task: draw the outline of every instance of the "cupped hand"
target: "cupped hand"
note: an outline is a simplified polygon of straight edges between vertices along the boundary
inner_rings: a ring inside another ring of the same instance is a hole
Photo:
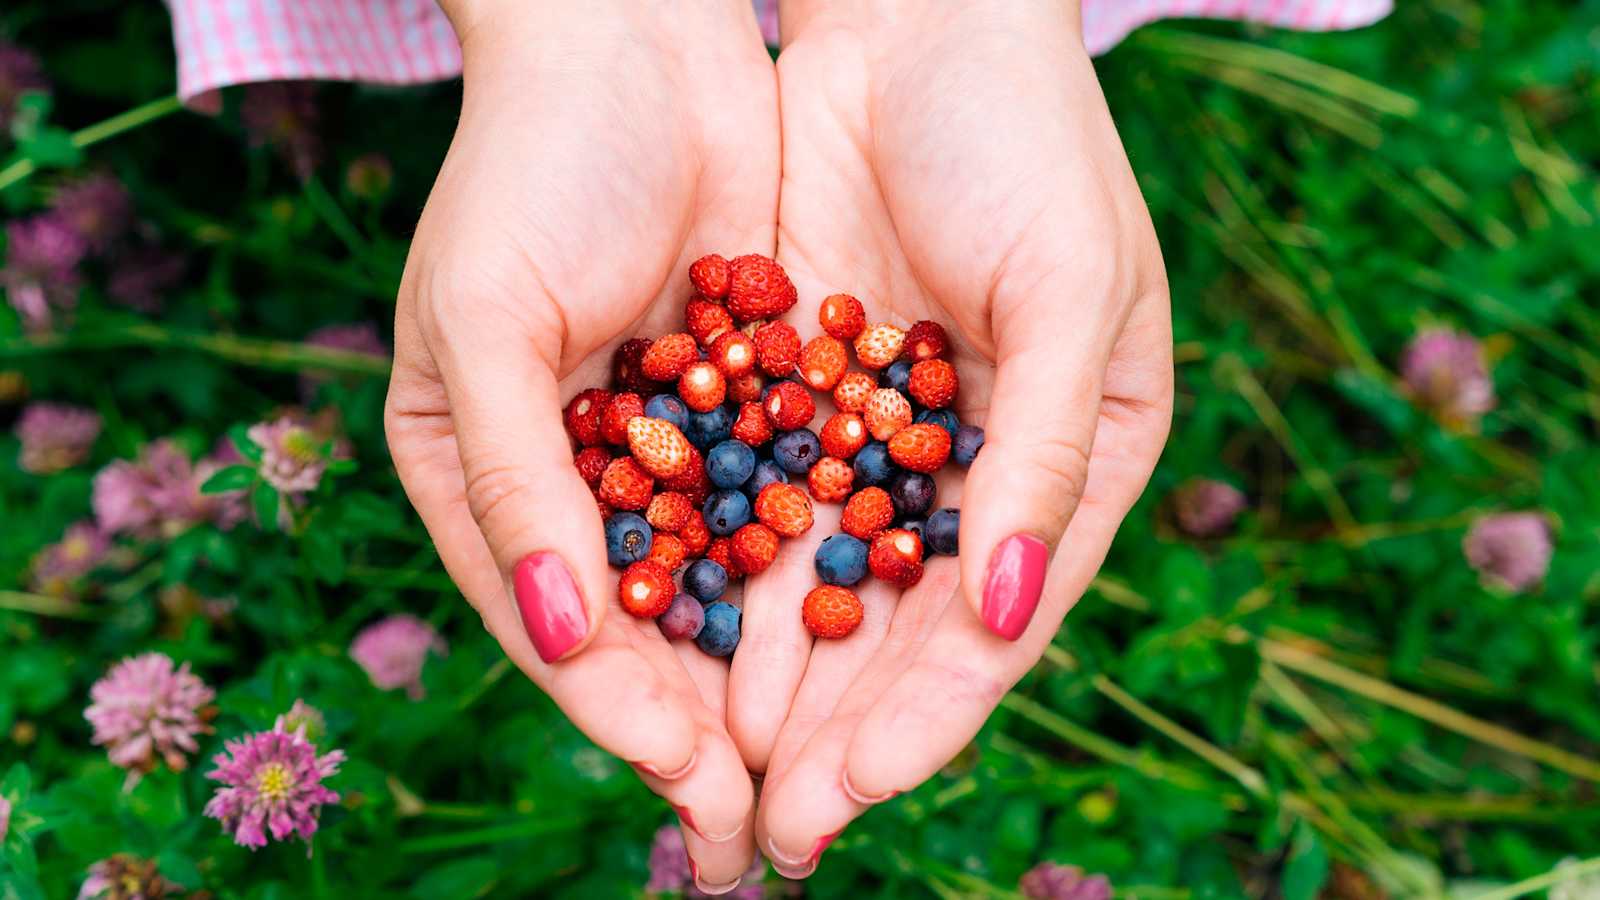
[[[387,436],[400,476],[452,577],[511,659],[596,743],[635,765],[648,785],[678,809],[702,886],[734,882],[752,860],[753,786],[724,724],[727,665],[664,639],[653,622],[636,620],[616,609],[616,575],[607,568],[601,519],[590,491],[576,471],[562,421],[563,403],[581,389],[608,384],[610,351],[625,338],[681,330],[686,268],[699,255],[719,250],[771,252],[780,168],[774,72],[746,0],[691,4],[668,9],[616,0],[533,4],[468,0],[448,9],[464,48],[464,99],[458,130],[420,221],[398,297],[395,365],[386,412]]]
[[[1037,0],[1003,4],[928,4],[913,18],[867,6],[789,0],[783,5],[785,45],[777,62],[784,145],[778,253],[804,299],[791,318],[806,337],[818,332],[816,300],[841,290],[860,297],[871,321],[939,320],[953,337],[961,420],[986,425],[987,443],[964,479],[947,476],[935,506],[961,506],[960,557],[930,559],[921,583],[903,592],[871,578],[860,587],[865,623],[846,640],[812,642],[797,609],[815,579],[810,558],[818,541],[837,530],[839,507],[819,506],[816,526],[746,587],[743,634],[729,684],[728,725],[751,771],[764,772],[757,827],[761,850],[790,878],[810,874],[827,842],[866,808],[927,779],[969,742],[1005,692],[1032,666],[1096,571],[1120,522],[1145,486],[1168,432],[1173,386],[1168,288],[1151,223],[1082,44],[1075,5]]]

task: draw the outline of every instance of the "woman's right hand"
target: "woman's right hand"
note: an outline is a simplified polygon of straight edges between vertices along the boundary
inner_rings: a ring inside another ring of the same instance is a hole
[[[601,519],[589,488],[575,471],[562,419],[563,404],[581,389],[607,384],[612,350],[626,338],[681,330],[688,264],[706,252],[773,252],[779,174],[778,115],[774,72],[747,0],[720,0],[661,9],[621,0],[527,3],[471,1],[446,4],[464,49],[464,98],[458,130],[418,226],[397,301],[395,362],[385,424],[396,467],[451,576],[510,658],[597,744],[635,765],[648,785],[679,810],[699,883],[710,890],[736,881],[753,859],[753,787],[724,723],[727,665],[687,645],[674,648],[655,627],[616,610],[616,575],[607,568]]]

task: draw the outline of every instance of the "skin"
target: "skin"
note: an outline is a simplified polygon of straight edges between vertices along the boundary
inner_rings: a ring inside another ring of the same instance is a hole
[[[1076,8],[1056,2],[918,6],[785,0],[783,53],[774,72],[744,0],[675,7],[670,15],[618,0],[596,5],[457,3],[446,9],[463,40],[466,91],[460,127],[419,226],[400,295],[387,430],[398,469],[452,576],[511,658],[605,749],[674,777],[642,774],[647,784],[693,817],[685,835],[703,888],[728,889],[759,848],[789,878],[814,871],[819,843],[876,802],[920,784],[968,743],[1002,696],[1034,663],[1100,564],[1118,525],[1145,485],[1167,434],[1172,398],[1171,333],[1165,277],[1150,222],[1081,43]],[[789,317],[805,337],[819,332],[815,302],[838,290],[856,293],[873,321],[940,320],[954,338],[962,420],[986,424],[989,442],[965,479],[944,475],[938,505],[964,506],[960,559],[932,559],[920,584],[903,592],[871,580],[861,587],[866,622],[846,640],[813,642],[799,621],[816,544],[837,529],[838,505],[817,505],[817,523],[746,587],[742,651],[730,667],[618,611],[593,499],[572,468],[560,408],[578,389],[605,382],[611,350],[624,338],[679,329],[687,265],[704,252],[777,252],[803,297]],[[560,662],[545,665],[533,650],[509,595],[508,572],[527,553],[559,551],[585,594],[589,636]],[[1038,536],[1054,553],[1037,613],[1016,642],[994,635],[980,617],[989,551],[1012,534]],[[747,771],[764,775],[758,807]]]

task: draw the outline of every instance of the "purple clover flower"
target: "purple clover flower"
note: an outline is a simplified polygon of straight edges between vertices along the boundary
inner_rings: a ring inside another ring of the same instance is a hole
[[[247,85],[240,113],[242,122],[253,146],[270,146],[291,168],[301,180],[308,180],[320,162],[322,155],[322,144],[316,128],[320,117],[315,98],[316,85],[307,81],[273,81]]]
[[[259,423],[248,428],[248,437],[264,451],[258,469],[263,479],[283,494],[292,497],[314,491],[327,469],[329,458],[320,450],[325,441],[307,424],[291,416],[283,416],[273,421]]]
[[[12,802],[5,795],[0,795],[0,845],[4,844],[8,832],[10,820],[12,812]]]
[[[143,313],[156,313],[162,308],[165,294],[181,281],[187,266],[187,259],[180,253],[163,249],[152,243],[125,249],[114,255],[106,286],[107,294],[114,301]]]
[[[130,771],[130,785],[140,774],[153,770],[160,760],[176,771],[183,771],[188,765],[187,755],[198,750],[196,735],[211,732],[208,722],[214,711],[209,707],[216,694],[204,682],[190,671],[187,663],[175,667],[172,658],[160,653],[149,653],[121,660],[90,688],[91,705],[83,713],[93,728],[93,744],[107,746],[109,761]]]
[[[1048,862],[1038,864],[1021,877],[1018,888],[1021,893],[1032,900],[1110,900],[1112,893],[1110,882],[1104,875],[1086,875],[1079,867]]]
[[[226,530],[234,526],[247,515],[243,491],[209,495],[200,494],[201,485],[224,464],[208,457],[196,465],[182,448],[168,438],[147,443],[136,460],[117,460],[104,468],[94,478],[92,503],[99,525],[110,534],[130,534],[141,538],[171,537],[200,522],[209,521]]]
[[[380,335],[376,326],[370,322],[330,325],[315,330],[306,337],[305,342],[312,346],[361,353],[385,359],[391,356],[389,348]],[[301,387],[303,395],[309,397],[314,394],[317,387],[329,380],[324,373],[308,372],[301,376]]]
[[[30,218],[10,222],[7,226],[6,266],[0,272],[0,286],[5,289],[8,301],[18,312],[28,330],[41,331],[51,327],[54,312],[70,310],[75,307],[80,282],[77,267],[87,253],[87,245],[71,226],[54,215],[38,215]]]
[[[181,887],[162,876],[154,860],[143,860],[127,854],[116,854],[90,865],[87,877],[80,887],[76,900],[157,900],[170,896],[177,897],[183,892]]]
[[[337,773],[346,756],[340,749],[319,755],[315,746],[299,731],[287,731],[285,717],[279,717],[272,730],[253,733],[225,744],[226,752],[213,757],[216,767],[206,777],[222,783],[203,811],[206,816],[217,819],[238,845],[254,849],[267,845],[269,836],[282,842],[295,834],[306,843],[309,857],[311,839],[318,829],[321,806],[339,801],[339,796],[322,782]]]
[[[658,829],[653,838],[649,856],[649,878],[644,888],[647,893],[681,892],[682,896],[691,900],[703,900],[712,896],[700,891],[695,882],[693,870],[680,827],[668,825]],[[720,896],[734,900],[761,900],[766,894],[762,880],[765,873],[765,863],[758,854],[747,871],[742,875],[739,887]]]
[[[1494,386],[1485,363],[1480,342],[1473,336],[1447,328],[1431,328],[1419,332],[1404,350],[1400,365],[1401,376],[1411,394],[1423,405],[1448,423],[1459,426],[1469,425],[1494,407],[1496,402]]]
[[[1536,512],[1515,512],[1491,515],[1478,520],[1469,530],[1463,540],[1463,554],[1485,584],[1516,592],[1525,592],[1537,586],[1547,574],[1553,553],[1553,541],[1549,522],[1543,514]]]
[[[448,646],[431,625],[409,614],[398,614],[386,618],[366,627],[355,636],[349,648],[349,655],[366,673],[374,685],[383,691],[405,688],[413,700],[422,698],[421,672],[430,652],[443,656],[448,653]]]
[[[43,75],[38,58],[31,52],[12,44],[0,40],[0,133],[8,132],[18,99],[26,91],[47,89],[48,84]]]
[[[91,571],[105,561],[110,549],[110,539],[93,521],[85,520],[70,526],[59,541],[42,549],[32,562],[31,587],[37,593],[60,597],[74,597],[79,582]]]
[[[100,416],[92,410],[63,404],[41,402],[28,405],[22,412],[15,427],[15,432],[21,444],[19,467],[33,474],[50,474],[70,468],[84,461],[100,433],[102,425]]]
[[[90,253],[103,254],[126,233],[133,220],[133,203],[128,191],[116,177],[108,173],[97,173],[59,188],[51,200],[53,217],[69,226],[83,242]]]
[[[1248,502],[1244,494],[1232,485],[1212,479],[1194,478],[1181,485],[1172,496],[1178,526],[1185,532],[1196,537],[1214,537],[1230,530],[1239,514],[1247,508]]]

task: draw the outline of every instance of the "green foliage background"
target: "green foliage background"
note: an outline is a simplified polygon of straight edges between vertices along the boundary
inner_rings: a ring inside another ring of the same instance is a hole
[[[1600,2],[1410,2],[1377,28],[1311,36],[1188,21],[1147,28],[1100,61],[1101,79],[1161,234],[1172,286],[1180,374],[1174,435],[1147,494],[1127,520],[1104,571],[1050,651],[961,758],[921,789],[872,811],[835,844],[808,889],[817,896],[1008,896],[1026,867],[1048,858],[1108,873],[1125,898],[1516,896],[1542,889],[1559,860],[1599,853],[1600,640],[1600,180]],[[54,131],[8,160],[111,168],[133,189],[140,215],[190,255],[189,276],[156,319],[111,306],[91,277],[72,330],[35,340],[0,316],[0,369],[23,373],[33,396],[95,406],[108,422],[91,464],[44,480],[16,468],[16,440],[0,436],[0,584],[21,589],[33,554],[86,514],[94,468],[170,434],[196,449],[298,397],[297,372],[319,364],[349,372],[317,398],[340,409],[360,466],[324,494],[304,535],[199,528],[136,557],[85,606],[41,608],[19,589],[0,598],[0,793],[25,797],[0,856],[0,897],[71,897],[88,863],[119,850],[157,858],[171,879],[227,897],[386,896],[631,896],[641,891],[650,834],[671,815],[624,766],[594,749],[503,657],[445,578],[383,451],[381,366],[298,344],[318,324],[388,319],[409,232],[451,133],[458,85],[403,90],[331,86],[321,92],[325,164],[303,185],[267,149],[247,147],[235,116],[168,115],[77,153]],[[350,753],[309,862],[298,844],[239,850],[198,812],[210,791],[200,772],[156,772],[128,794],[81,719],[89,684],[120,656],[154,648],[191,662],[220,692],[221,717],[204,753],[305,698],[327,712],[332,744]],[[76,129],[172,93],[170,32],[160,4],[20,0],[0,9],[0,32],[41,53],[56,90],[50,123]],[[1398,390],[1395,361],[1409,336],[1437,321],[1486,338],[1501,403],[1474,434],[1444,429]],[[1510,509],[1546,509],[1556,524],[1557,552],[1543,589],[1521,596],[1483,589],[1461,556],[1461,533],[1477,514]],[[382,613],[406,610],[438,626],[453,650],[426,670],[426,700],[376,691],[344,653],[351,634]],[[1166,497],[1196,474],[1243,486],[1253,503],[1233,537],[1203,544],[1178,536]],[[239,600],[232,625],[165,622],[153,598],[163,585]],[[374,150],[394,162],[395,190],[383,203],[362,202],[341,185],[344,164]],[[5,187],[6,216],[37,207],[56,171]]]

